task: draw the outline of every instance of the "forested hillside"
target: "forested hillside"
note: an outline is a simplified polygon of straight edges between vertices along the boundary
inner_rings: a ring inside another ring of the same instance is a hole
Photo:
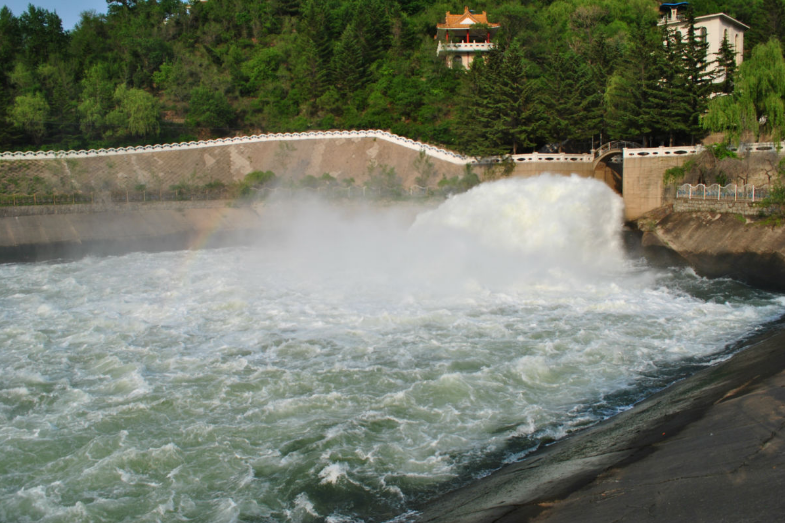
[[[35,149],[75,149],[177,141],[263,132],[376,128],[474,153],[526,152],[553,142],[574,148],[592,139],[625,138],[657,144],[694,141],[704,134],[697,119],[713,89],[733,86],[712,87],[705,74],[705,64],[719,57],[706,56],[694,38],[662,45],[663,34],[656,24],[659,2],[647,0],[472,1],[469,8],[488,12],[489,21],[500,23],[499,49],[469,71],[448,69],[436,55],[436,25],[448,12],[462,12],[464,3],[417,0],[194,0],[190,6],[178,0],[112,0],[107,16],[85,13],[73,31],[64,31],[56,14],[31,6],[22,14],[0,9],[0,150]],[[691,3],[694,16],[722,11],[751,26],[745,48],[783,36],[784,0],[697,0]]]

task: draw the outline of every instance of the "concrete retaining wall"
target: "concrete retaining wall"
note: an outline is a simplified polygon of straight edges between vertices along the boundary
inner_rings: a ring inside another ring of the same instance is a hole
[[[635,220],[648,212],[661,207],[664,203],[663,191],[664,192],[663,176],[666,170],[672,167],[681,166],[689,159],[689,155],[677,156],[650,156],[642,157],[625,155],[624,160],[623,193],[625,205],[625,220]]]
[[[681,199],[676,199],[673,204],[673,212],[708,212],[738,214],[745,216],[759,216],[764,209],[760,205],[756,205],[749,202],[719,201],[713,200],[703,200],[693,199],[689,200]]]
[[[198,205],[186,205],[187,202],[165,202],[161,204],[147,203],[142,210],[131,205],[128,209],[99,212],[92,208],[89,212],[61,214],[42,214],[0,218],[0,261],[34,261],[58,258],[73,258],[91,254],[99,255],[118,254],[135,251],[158,251],[216,246],[247,241],[265,230],[265,222],[254,207],[227,207],[224,201],[222,206],[202,206],[219,202],[197,202]]]

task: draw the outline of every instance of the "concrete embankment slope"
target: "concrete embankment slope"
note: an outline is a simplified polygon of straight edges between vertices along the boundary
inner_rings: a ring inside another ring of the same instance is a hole
[[[642,242],[644,253],[655,258],[664,257],[669,261],[680,261],[693,267],[698,274],[709,277],[730,277],[758,287],[785,292],[785,227],[773,225],[768,221],[739,214],[708,212],[672,212],[667,208],[662,208],[638,220],[638,228],[643,231]]]
[[[676,522],[780,522],[785,511],[785,404],[785,331],[774,329],[749,342],[747,348],[726,362],[704,370],[638,404],[634,408],[542,450],[483,479],[423,507],[419,523],[539,523]]]
[[[98,255],[117,254],[135,251],[156,251],[214,246],[245,241],[262,230],[264,223],[253,206],[231,207],[223,202],[204,202],[194,205],[189,202],[156,204],[147,202],[144,207],[131,205],[107,209],[85,206],[85,212],[70,212],[66,214],[34,214],[0,217],[0,261],[33,261],[60,258],[72,258],[92,254]],[[76,206],[71,206],[70,211],[74,211]]]

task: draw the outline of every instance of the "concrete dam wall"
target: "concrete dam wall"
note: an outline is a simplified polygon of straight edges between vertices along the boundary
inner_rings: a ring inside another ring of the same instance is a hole
[[[469,164],[484,181],[500,175],[500,165],[461,156],[456,153],[380,131],[345,131],[270,135],[177,144],[88,151],[0,153],[0,185],[8,195],[23,182],[36,184],[40,191],[57,193],[132,190],[140,184],[153,193],[180,184],[200,186],[217,181],[230,184],[244,178],[249,172],[270,170],[282,178],[295,181],[310,175],[318,178],[325,174],[361,187],[375,167],[393,168],[404,189],[422,182],[418,160],[424,151],[434,169],[426,184],[434,188],[442,178],[461,177]],[[191,247],[214,231],[212,242],[232,240],[261,226],[258,214],[252,208],[228,208],[226,202],[181,202],[110,205],[96,197],[93,205],[0,209],[0,259],[7,261],[77,256],[89,252],[111,253],[147,249]],[[514,156],[511,175],[526,177],[542,174],[575,175],[602,180],[625,197],[626,219],[631,220],[663,204],[662,174],[666,168],[683,163],[687,155],[624,154],[624,179],[612,168],[588,155],[530,153]]]
[[[370,165],[383,165],[393,167],[405,186],[413,184],[418,175],[414,169],[414,162],[419,154],[419,150],[399,146],[375,137],[342,136],[334,138],[256,141],[233,143],[213,143],[189,147],[149,148],[132,151],[110,151],[99,154],[53,154],[49,157],[17,157],[0,160],[0,184],[16,177],[31,178],[37,176],[56,191],[121,189],[143,184],[150,190],[164,189],[182,183],[201,185],[216,181],[228,184],[240,180],[248,173],[258,170],[270,170],[280,177],[298,179],[311,175],[319,178],[326,172],[341,180],[353,178],[359,182],[366,176]],[[465,161],[448,161],[441,157],[431,156],[437,172],[449,177],[461,174]]]
[[[297,180],[310,175],[318,178],[327,173],[341,181],[353,179],[355,184],[362,186],[374,166],[392,167],[405,188],[413,186],[421,175],[415,164],[422,150],[433,165],[433,174],[427,181],[429,186],[434,186],[444,177],[463,176],[466,164],[472,164],[476,173],[483,179],[493,175],[489,170],[494,164],[483,164],[456,153],[380,131],[351,131],[345,132],[299,133],[215,140],[204,142],[89,151],[0,154],[0,185],[9,194],[20,179],[28,180],[37,179],[41,187],[56,192],[132,189],[142,183],[150,191],[164,190],[181,183],[200,186],[217,180],[227,184],[240,180],[251,171],[272,171],[281,178]],[[535,154],[514,156],[513,176],[532,176],[546,172],[565,175],[594,176],[591,155]]]

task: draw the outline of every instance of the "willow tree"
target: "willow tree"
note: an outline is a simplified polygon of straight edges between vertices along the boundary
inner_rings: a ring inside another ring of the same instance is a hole
[[[714,132],[724,132],[729,140],[738,142],[744,132],[752,132],[756,141],[763,135],[770,135],[772,141],[778,142],[783,138],[785,129],[785,63],[780,42],[774,38],[754,48],[750,59],[740,65],[736,78],[732,95],[716,97],[709,104],[707,113],[702,120],[703,127]]]

